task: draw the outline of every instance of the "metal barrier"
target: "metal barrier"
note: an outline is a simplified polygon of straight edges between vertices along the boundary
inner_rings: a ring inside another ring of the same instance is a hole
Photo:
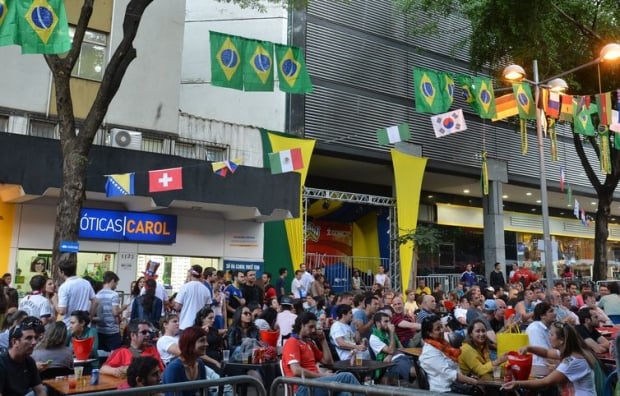
[[[209,396],[214,394],[221,395],[226,395],[224,388],[227,384],[232,386],[232,395],[248,395],[247,388],[253,388],[256,392],[256,396],[267,396],[267,393],[262,383],[257,379],[251,376],[245,375],[239,376],[225,377],[214,380],[209,380],[191,381],[180,383],[166,384],[144,387],[139,387],[119,390],[94,392],[81,394],[81,396],[120,396],[145,395],[161,393],[171,393],[181,395],[181,391],[200,389],[203,396]]]
[[[280,390],[287,386],[302,385],[308,387],[310,396],[314,394],[314,390],[318,388],[326,390],[331,394],[344,391],[349,392],[355,395],[384,396],[390,395],[397,396],[426,395],[456,395],[453,393],[442,393],[410,388],[380,385],[367,386],[346,384],[337,382],[324,382],[316,380],[304,379],[296,377],[286,377],[282,376],[275,379],[271,386],[269,393],[271,395],[278,395]],[[288,394],[291,395],[290,391]]]
[[[305,262],[308,269],[322,268],[326,279],[330,284],[332,290],[338,293],[351,290],[351,281],[352,273],[354,268],[359,270],[361,276],[363,288],[370,289],[374,280],[374,275],[377,271],[379,266],[383,266],[388,269],[389,259],[385,258],[329,255],[317,253],[308,253],[305,258]]]

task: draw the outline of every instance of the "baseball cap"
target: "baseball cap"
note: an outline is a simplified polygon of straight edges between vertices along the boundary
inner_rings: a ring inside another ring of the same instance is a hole
[[[495,290],[492,286],[488,286],[485,290],[493,292],[495,292]]]
[[[494,299],[487,299],[484,303],[484,310],[489,312],[493,312],[497,310],[497,304]]]
[[[288,305],[292,306],[293,304],[293,303],[290,297],[284,296],[282,297],[281,298],[280,305]]]

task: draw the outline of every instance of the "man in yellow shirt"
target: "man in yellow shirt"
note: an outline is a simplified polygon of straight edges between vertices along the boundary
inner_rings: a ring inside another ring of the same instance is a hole
[[[416,289],[415,293],[418,295],[425,294],[429,295],[431,294],[431,290],[426,284],[426,280],[424,279],[419,279],[418,282],[418,286]]]

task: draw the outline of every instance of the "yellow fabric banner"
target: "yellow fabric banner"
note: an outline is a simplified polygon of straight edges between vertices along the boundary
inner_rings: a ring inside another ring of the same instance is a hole
[[[391,155],[394,169],[395,181],[397,216],[399,231],[399,237],[415,230],[417,225],[421,187],[427,159],[403,153],[391,148]],[[400,246],[400,257],[402,288],[403,291],[407,290],[411,277],[417,275],[412,273],[413,242],[409,242]]]
[[[5,274],[3,273],[9,272],[9,261],[11,248],[13,228],[14,224],[15,204],[6,203],[2,202],[2,197],[0,194],[0,273]]]
[[[268,133],[269,139],[272,147],[272,151],[275,152],[297,148],[301,148],[304,168],[297,170],[301,175],[301,182],[299,187],[301,191],[305,183],[313,150],[315,144],[315,140],[284,136],[272,133]],[[303,225],[303,218],[298,218],[285,220],[285,225],[289,246],[292,263],[294,268],[298,269],[304,261],[304,255],[303,248],[304,244]],[[300,194],[300,214],[303,213],[302,208],[302,194]]]
[[[358,269],[365,274],[369,269],[376,273],[378,262],[366,258],[380,257],[379,242],[377,224],[377,213],[374,211],[371,212],[360,218],[353,224],[353,257],[359,259],[354,259],[353,267]]]

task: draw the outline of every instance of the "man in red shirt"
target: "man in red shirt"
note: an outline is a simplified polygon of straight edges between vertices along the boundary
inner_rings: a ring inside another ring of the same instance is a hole
[[[360,385],[353,374],[346,372],[336,374],[325,372],[320,372],[317,366],[317,361],[328,365],[333,363],[332,356],[323,331],[316,331],[317,317],[312,313],[305,311],[296,317],[293,329],[293,333],[290,338],[286,340],[282,352],[282,363],[284,375],[290,377],[301,377],[326,382],[336,382],[356,385]],[[295,396],[305,396],[309,394],[308,387],[300,386],[295,392]],[[319,396],[327,396],[329,392],[325,389],[315,388],[313,394]],[[335,396],[350,396],[351,392],[335,392]],[[321,350],[317,346],[317,342],[321,346]]]
[[[113,375],[118,377],[122,377],[127,374],[127,369],[131,363],[132,359],[139,356],[151,356],[157,359],[159,363],[159,367],[162,373],[165,368],[161,360],[160,355],[155,346],[148,344],[151,334],[150,322],[143,320],[135,320],[129,323],[130,345],[128,348],[122,347],[117,349],[112,352],[100,370],[101,374]]]
[[[528,269],[523,265],[514,273],[514,275],[510,279],[511,283],[523,282],[524,289],[528,288],[531,282],[534,282],[538,280],[537,276],[535,275]]]

